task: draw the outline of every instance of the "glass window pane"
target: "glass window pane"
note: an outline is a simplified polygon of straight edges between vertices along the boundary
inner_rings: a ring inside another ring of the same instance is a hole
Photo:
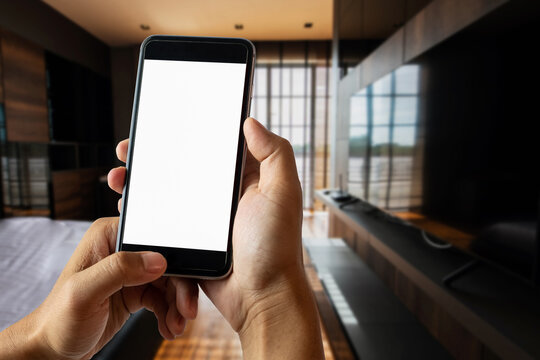
[[[354,196],[358,198],[365,199],[364,190],[364,185],[361,183],[351,183],[351,181],[348,185],[348,192]]]
[[[367,127],[363,126],[356,126],[351,128],[350,132],[349,151],[349,182],[358,183],[362,182],[364,178],[363,172],[365,171],[364,166],[367,148]]]
[[[303,170],[304,158],[302,153],[301,150],[299,152],[295,152],[295,157],[298,174],[301,182],[302,182],[303,176]]]
[[[318,66],[317,65],[315,74],[316,80],[316,94],[314,94],[318,97],[322,97],[326,96],[326,87],[327,85],[326,80],[328,68],[324,66]]]
[[[363,126],[355,126],[350,128],[349,153],[349,157],[354,158],[362,158],[366,156],[367,147],[368,143],[368,134],[367,127]]]
[[[276,132],[273,130],[280,125],[280,109],[279,105],[280,99],[276,97],[272,97],[271,100],[271,119],[272,131]]]
[[[302,67],[294,67],[292,70],[292,79],[293,83],[292,90],[292,95],[304,95],[305,93],[305,76],[306,70]]]
[[[393,137],[394,155],[400,155],[413,156],[413,150],[416,140],[416,126],[396,126],[393,131]]]
[[[311,96],[312,92],[312,77],[313,73],[311,65],[310,67],[308,67],[306,72],[307,80],[307,91],[306,95],[309,97]]]
[[[327,103],[328,103],[326,98],[317,98],[315,101],[315,120],[316,126],[324,126],[324,122],[327,117]],[[321,128],[321,133],[317,132],[317,135],[323,135],[324,128]]]
[[[292,133],[291,131],[290,141],[292,146],[294,150],[295,155],[298,155],[303,153],[304,146],[304,131],[303,127],[292,127]]]
[[[349,167],[348,171],[349,183],[355,183],[357,184],[362,182],[363,180],[364,164],[365,158],[351,157],[349,159]]]
[[[386,125],[390,123],[390,118],[391,102],[389,97],[372,97],[373,115],[373,125]]]
[[[392,180],[395,181],[401,181],[410,180],[412,177],[412,173],[413,157],[404,155],[397,155],[393,157],[393,161]]]
[[[265,66],[260,66],[262,67],[258,67],[255,69],[254,80],[254,96],[265,96],[267,93],[267,67]]]
[[[367,98],[363,96],[353,96],[350,100],[350,125],[367,125]]]
[[[393,167],[392,180],[389,197],[389,203],[388,207],[394,209],[403,208],[401,209],[409,208],[412,202],[412,175],[413,157],[411,156],[398,155],[393,157]]]
[[[255,118],[260,122],[266,126],[268,125],[267,112],[267,99],[268,98],[264,97],[262,98],[256,98],[255,97],[254,102],[256,102],[256,113]]]
[[[411,180],[393,180],[391,184],[390,191],[388,209],[409,209],[411,202],[410,195],[411,197]]]
[[[291,110],[292,114],[292,124],[297,125],[304,125],[306,110],[306,99],[304,98],[293,98],[292,101],[291,106],[292,106]]]
[[[396,90],[396,94],[418,94],[419,80],[419,71],[420,67],[417,65],[405,65],[396,70],[395,72]]]
[[[285,98],[285,97],[281,99],[281,121],[282,126],[290,126],[291,124],[291,99],[289,98]]]
[[[279,96],[281,95],[280,74],[280,67],[275,65],[271,67],[271,80],[270,78],[271,84],[271,96]]]
[[[418,100],[416,96],[406,97],[395,97],[395,103],[394,124],[416,124],[417,120],[417,110]]]
[[[291,68],[289,67],[285,67],[285,65],[282,69],[282,94],[283,96],[287,96],[291,95],[291,89],[292,85],[291,80]]]
[[[389,127],[385,126],[375,127],[372,130],[372,144],[373,151],[372,149],[372,154],[381,154],[386,155],[389,153],[385,152],[379,151],[379,149],[383,149],[384,146],[388,146],[389,142]]]
[[[386,208],[386,200],[387,186],[387,182],[377,182],[371,181],[369,184],[369,197],[368,201],[376,206],[383,208]]]

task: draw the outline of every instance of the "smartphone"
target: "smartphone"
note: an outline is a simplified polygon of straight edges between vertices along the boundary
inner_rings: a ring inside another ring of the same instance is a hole
[[[150,36],[141,45],[126,167],[127,173],[117,239],[117,251],[153,251],[161,253],[167,260],[167,275],[214,279],[227,276],[232,267],[232,232],[235,214],[241,193],[242,174],[246,150],[242,128],[250,108],[255,51],[253,44],[245,39],[229,38],[163,36]]]

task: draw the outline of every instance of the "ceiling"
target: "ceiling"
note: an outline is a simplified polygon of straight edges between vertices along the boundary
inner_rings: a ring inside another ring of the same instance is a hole
[[[42,0],[47,4],[110,46],[123,46],[137,44],[150,34],[173,34],[178,35],[243,37],[253,40],[295,40],[332,39],[332,0],[152,0]],[[150,26],[150,30],[141,30],[141,23]],[[243,30],[235,30],[235,24],[243,24]],[[314,25],[309,29],[304,27],[305,22],[310,22]]]

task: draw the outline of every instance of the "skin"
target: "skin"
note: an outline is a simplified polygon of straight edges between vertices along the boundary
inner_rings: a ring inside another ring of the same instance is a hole
[[[220,280],[205,280],[198,283],[239,336],[246,359],[284,358],[307,359],[324,358],[316,306],[303,269],[301,243],[302,199],[292,148],[288,142],[266,130],[260,123],[249,117],[243,127],[249,151],[243,178],[243,194],[236,214],[233,232],[233,270],[228,278]],[[167,339],[182,334],[187,319],[195,318],[197,311],[198,286],[195,280],[161,276],[166,268],[166,261],[161,255],[149,252],[139,253],[114,252],[118,218],[100,219],[88,230],[48,297],[40,307],[17,323],[0,333],[0,359],[32,358],[87,359],[104,346],[126,321],[130,314],[145,306],[156,314],[161,334]],[[123,166],[109,172],[109,186],[121,194],[126,172]],[[117,156],[125,162],[128,144],[126,139],[117,146]]]

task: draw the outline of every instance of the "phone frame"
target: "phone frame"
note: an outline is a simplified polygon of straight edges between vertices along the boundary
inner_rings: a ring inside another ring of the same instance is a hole
[[[161,253],[167,260],[167,267],[165,275],[189,277],[208,279],[219,279],[227,276],[232,269],[232,235],[235,215],[241,195],[243,171],[246,153],[246,145],[243,130],[243,123],[249,114],[252,95],[252,87],[255,59],[255,47],[249,40],[240,38],[202,37],[169,36],[163,35],[152,35],[145,39],[141,45],[139,57],[137,78],[136,82],[126,165],[127,170],[125,185],[123,191],[122,210],[120,214],[116,247],[116,251],[153,251]],[[227,47],[240,45],[246,49],[245,59],[246,68],[240,125],[237,149],[236,166],[229,227],[227,252],[218,251],[145,245],[123,244],[123,238],[125,221],[129,200],[129,191],[131,175],[131,168],[135,144],[140,92],[144,63],[144,59],[157,59],[183,61],[198,61],[244,63],[244,61],[239,61],[240,51],[231,51]],[[223,61],[228,59],[233,61]]]

